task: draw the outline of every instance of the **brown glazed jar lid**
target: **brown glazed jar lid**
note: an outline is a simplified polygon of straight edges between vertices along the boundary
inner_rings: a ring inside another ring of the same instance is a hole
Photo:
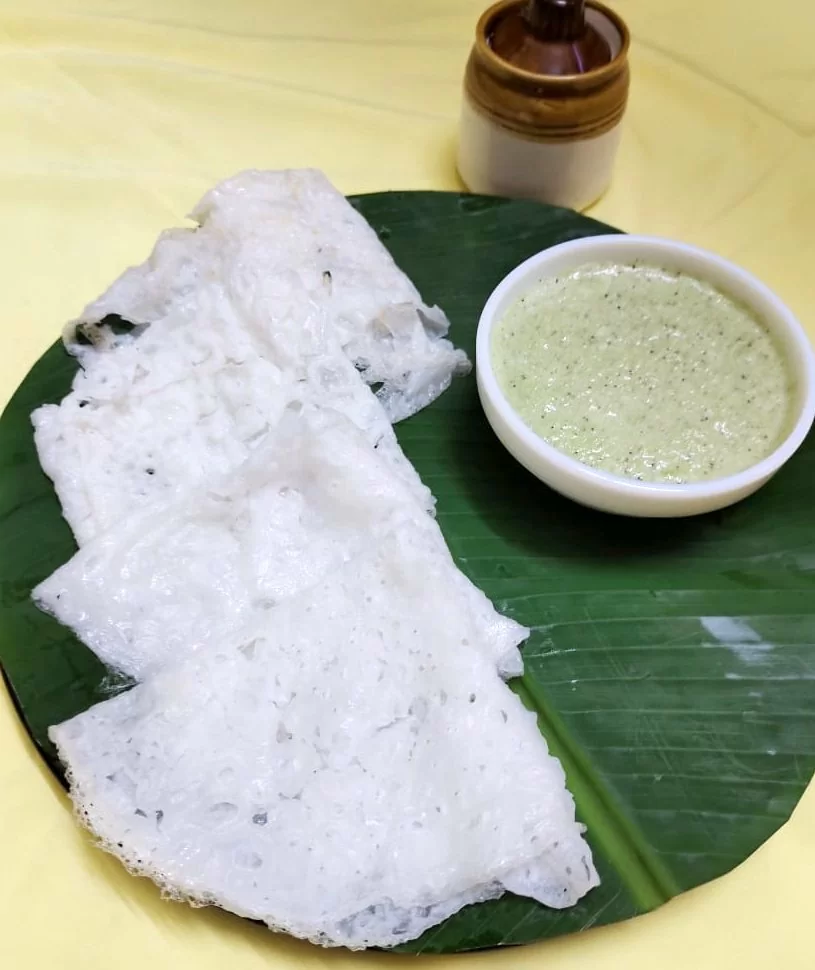
[[[492,23],[491,34],[487,39],[493,51],[504,60],[523,70],[538,74],[559,76],[585,73],[603,66],[612,60],[611,46],[608,41],[585,16],[585,0],[527,0],[523,5],[509,7]]]
[[[522,31],[528,26],[529,0],[500,0],[481,16],[476,27],[476,38],[465,72],[465,94],[474,108],[502,127],[536,141],[563,142],[596,137],[612,129],[620,122],[626,108],[629,84],[628,53],[631,38],[624,21],[613,11],[598,0],[585,0],[586,17],[593,33],[599,36],[599,43],[590,37],[588,47],[572,48],[574,56],[585,57],[584,70],[573,73],[540,73],[514,63],[510,58],[528,63],[527,57],[551,57],[551,41],[539,33],[530,44],[524,41],[513,49],[520,36],[511,25],[523,20]],[[523,36],[528,40],[531,31]]]

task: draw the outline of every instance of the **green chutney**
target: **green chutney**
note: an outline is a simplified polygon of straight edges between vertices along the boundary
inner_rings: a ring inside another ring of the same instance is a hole
[[[491,352],[495,375],[508,401],[528,426],[556,448],[586,464],[620,476],[649,482],[684,483],[723,477],[743,470],[771,454],[789,431],[793,393],[792,376],[779,347],[764,324],[751,310],[706,282],[687,275],[636,262],[630,265],[592,263],[561,277],[543,278],[508,310],[493,330]]]

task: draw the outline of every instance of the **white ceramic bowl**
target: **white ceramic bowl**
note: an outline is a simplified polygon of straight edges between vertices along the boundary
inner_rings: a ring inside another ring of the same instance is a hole
[[[725,507],[750,495],[768,481],[794,453],[806,437],[815,416],[815,354],[803,328],[789,309],[762,283],[746,271],[709,252],[671,240],[631,235],[603,235],[569,242],[538,253],[513,270],[492,293],[482,312],[478,327],[476,351],[477,382],[482,406],[495,433],[511,454],[532,473],[555,490],[583,504],[612,513],[642,517],[678,517],[694,515]],[[709,282],[753,309],[777,338],[794,378],[794,422],[788,435],[768,457],[736,475],[690,484],[655,484],[618,476],[590,467],[554,448],[526,425],[504,396],[493,371],[490,348],[493,328],[510,305],[544,277],[563,274],[591,261],[628,263],[634,259],[653,263],[669,270],[679,270]]]

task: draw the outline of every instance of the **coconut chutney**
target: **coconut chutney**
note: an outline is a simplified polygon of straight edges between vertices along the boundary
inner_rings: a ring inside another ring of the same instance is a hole
[[[651,482],[684,483],[721,477],[739,472],[768,456],[782,440],[791,421],[792,377],[779,347],[763,322],[746,307],[708,283],[682,273],[635,262],[630,265],[591,262],[564,276],[542,279],[504,313],[493,334],[491,350],[496,377],[510,404],[533,431],[563,452],[584,463],[621,476]]]

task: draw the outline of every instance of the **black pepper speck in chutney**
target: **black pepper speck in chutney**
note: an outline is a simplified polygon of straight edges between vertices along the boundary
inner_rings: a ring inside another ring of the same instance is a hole
[[[512,306],[494,328],[491,351],[496,377],[508,401],[532,430],[560,450],[593,467],[637,480],[679,483],[707,480],[737,473],[772,453],[790,427],[793,392],[791,371],[765,325],[750,310],[703,280],[651,266],[593,263],[562,277],[544,278]]]

